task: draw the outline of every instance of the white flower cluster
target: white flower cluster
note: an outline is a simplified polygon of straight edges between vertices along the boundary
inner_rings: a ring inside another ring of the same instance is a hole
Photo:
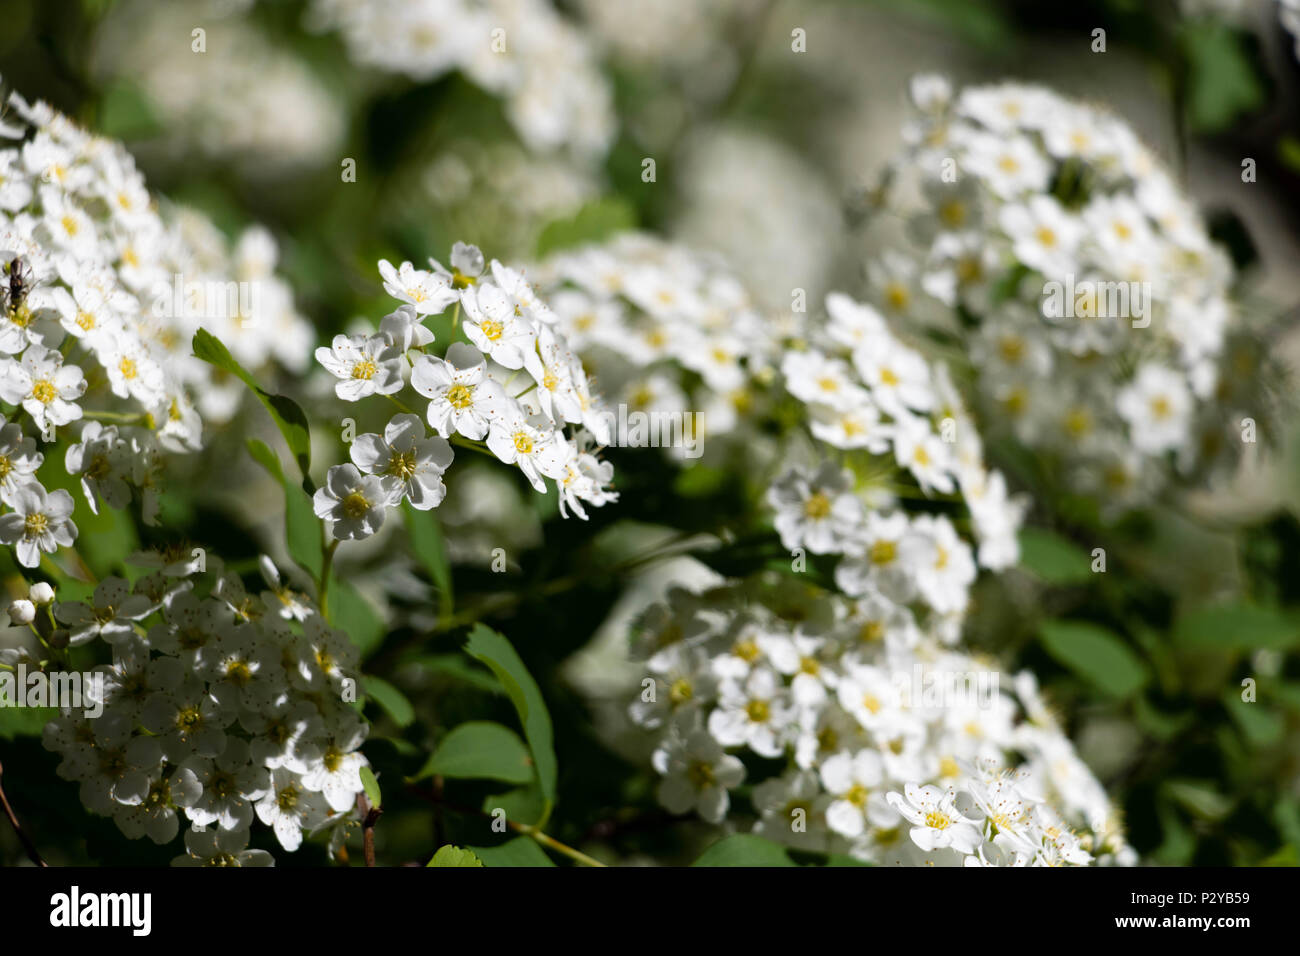
[[[583,35],[556,12],[548,0],[314,0],[309,12],[312,27],[340,31],[351,58],[359,64],[426,82],[458,70],[480,87],[504,99],[506,115],[526,145],[539,152],[569,151],[576,158],[594,161],[606,153],[614,137],[615,121],[609,88]]]
[[[447,268],[431,258],[429,270],[417,269],[408,261],[395,268],[386,259],[378,263],[386,291],[403,304],[383,319],[376,334],[336,335],[330,347],[316,349],[317,361],[338,379],[334,391],[343,400],[356,401],[373,394],[388,396],[405,410],[390,421],[383,434],[360,435],[351,443],[352,464],[333,466],[313,502],[318,516],[327,521],[336,540],[364,538],[379,530],[387,508],[406,500],[422,511],[438,506],[447,493],[441,478],[454,457],[449,441],[479,449],[519,468],[538,492],[547,492],[546,477],[557,483],[560,512],[586,518],[585,505],[601,506],[618,498],[609,488],[613,466],[598,459],[599,447],[608,444],[612,424],[602,402],[592,394],[583,367],[556,326],[556,317],[519,272],[494,260],[487,266],[478,248],[456,242]],[[443,313],[454,304],[453,326],[469,340],[450,343],[443,357],[425,353],[435,336],[423,323],[424,317]],[[409,411],[395,395],[403,390],[408,367],[411,388],[428,401],[425,418],[438,435],[426,437],[419,416]],[[531,385],[513,385],[522,371],[531,379]]]
[[[1095,107],[1069,100],[1045,88],[1011,83],[967,88],[956,94],[940,76],[919,76],[911,84],[917,114],[905,129],[906,148],[890,169],[895,180],[884,202],[905,221],[912,240],[867,268],[876,302],[892,318],[925,324],[969,354],[989,419],[1010,422],[1019,441],[1056,454],[1072,484],[1127,505],[1154,490],[1170,464],[1185,470],[1204,466],[1208,448],[1225,449],[1241,415],[1220,398],[1220,360],[1236,316],[1229,294],[1233,264],[1211,240],[1196,209],[1169,173],[1122,120]]]
[[[0,149],[0,403],[0,502],[10,510],[0,517],[0,543],[16,546],[21,564],[34,568],[42,553],[73,543],[72,497],[62,490],[48,494],[35,475],[45,458],[37,445],[55,443],[60,429],[86,419],[63,464],[69,474],[79,476],[92,512],[101,500],[118,509],[130,501],[130,485],[140,490],[146,521],[154,520],[165,452],[190,453],[201,447],[201,414],[220,421],[232,417],[242,385],[217,383],[210,366],[190,356],[190,338],[200,322],[226,336],[248,368],[264,367],[273,358],[294,366],[311,337],[311,327],[294,312],[289,287],[273,275],[276,247],[264,230],[248,230],[231,254],[213,225],[193,213],[162,218],[131,158],[120,145],[89,134],[42,102],[30,105],[15,94],[8,100],[19,122],[0,130],[14,144]]]
[[[56,671],[66,669],[65,647],[101,641],[111,649],[112,663],[99,668],[102,711],[96,716],[68,707],[44,729],[45,748],[60,754],[59,776],[79,783],[81,801],[91,812],[112,817],[125,836],[168,843],[177,835],[182,815],[198,832],[214,826],[217,832],[186,836],[191,855],[216,866],[270,862],[255,851],[244,851],[254,817],[270,828],[285,851],[297,850],[306,832],[328,829],[339,846],[354,813],[365,758],[358,750],[368,725],[346,700],[356,700],[356,650],[345,634],[330,627],[307,597],[287,588],[270,559],[260,561],[266,589],[250,593],[236,574],[225,572],[213,556],[206,556],[209,589],[201,594],[200,562],[186,545],[171,552],[133,555],[130,562],[157,569],[130,584],[117,576],[100,580],[89,601],[54,602],[33,615],[10,612],[16,622],[26,621],[38,637],[39,652],[2,651],[0,662]]]
[[[173,164],[213,161],[251,180],[279,180],[332,160],[344,131],[344,112],[309,66],[247,21],[225,15],[217,3],[187,3],[157,4],[136,2],[117,5],[95,35],[94,69],[109,82],[130,82],[141,93],[163,133],[131,141],[141,157]],[[202,28],[202,50],[196,50],[195,27]]]
[[[540,266],[538,280],[567,339],[613,402],[647,414],[682,415],[698,409],[703,436],[744,435],[743,425],[760,414],[775,372],[782,318],[761,315],[743,285],[712,257],[646,234],[624,233],[607,242],[558,253]],[[786,325],[793,328],[793,315],[786,314]]]
[[[981,438],[943,364],[931,368],[922,355],[895,339],[877,310],[837,292],[826,297],[827,322],[808,322],[808,348],[787,353],[780,367],[786,390],[805,405],[801,417],[815,438],[841,451],[853,466],[852,471],[827,462],[813,475],[794,468],[769,490],[768,501],[777,510],[776,525],[786,548],[849,555],[836,569],[837,585],[854,597],[874,589],[909,600],[914,586],[937,612],[952,613],[965,609],[967,587],[975,578],[975,560],[947,517],[941,514],[911,518],[891,508],[906,487],[896,483],[900,471],[909,475],[924,495],[958,499],[966,505],[979,546],[979,564],[990,569],[1004,569],[1019,560],[1017,533],[1026,504],[1009,495],[1003,474],[985,468]],[[869,512],[861,493],[866,492],[873,510]]]
[[[634,722],[661,735],[652,761],[660,776],[658,800],[673,813],[697,813],[712,824],[742,816],[732,810],[732,793],[749,777],[753,832],[799,849],[839,853],[886,865],[1052,865],[1134,862],[1105,793],[1046,709],[1028,672],[1014,678],[1014,693],[1003,687],[991,662],[948,648],[934,615],[876,593],[852,601],[791,580],[760,576],[697,594],[679,590],[643,616],[638,638],[653,682],[629,708]]]

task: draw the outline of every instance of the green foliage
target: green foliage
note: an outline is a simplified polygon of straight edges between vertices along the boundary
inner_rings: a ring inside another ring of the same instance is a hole
[[[298,404],[286,396],[268,393],[256,381],[234,358],[224,344],[207,330],[200,328],[193,337],[192,348],[195,356],[236,377],[248,387],[268,411],[281,433],[302,474],[302,487],[310,496],[315,490],[309,474],[311,454],[309,427],[306,415]]]
[[[533,763],[528,749],[518,735],[506,727],[492,722],[470,721],[454,727],[441,742],[416,778],[421,778],[437,774],[444,777],[490,779],[519,784],[529,783],[534,777]]]
[[[1146,666],[1117,635],[1103,627],[1082,621],[1053,620],[1040,622],[1039,632],[1044,648],[1059,662],[1108,695],[1118,698],[1129,698],[1147,683],[1149,676]]]
[[[503,636],[482,624],[477,624],[471,632],[465,650],[471,656],[487,665],[502,684],[520,719],[535,767],[538,782],[547,810],[554,805],[556,794],[557,764],[553,746],[553,731],[550,717],[538,686],[523,664],[515,650]]]
[[[585,204],[572,218],[553,222],[546,227],[539,236],[536,253],[539,258],[547,256],[559,250],[600,241],[636,227],[636,214],[631,204],[618,197],[604,197]]]
[[[1023,528],[1019,537],[1021,552],[1021,566],[1045,582],[1058,585],[1075,584],[1088,581],[1092,574],[1090,556],[1068,539],[1054,532],[1039,528]]]
[[[484,863],[473,851],[450,845],[446,845],[439,848],[427,865],[429,867],[483,867]]]

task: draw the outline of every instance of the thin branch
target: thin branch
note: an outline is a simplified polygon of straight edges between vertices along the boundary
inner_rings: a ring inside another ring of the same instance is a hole
[[[44,868],[48,866],[39,853],[33,841],[24,831],[5,794],[2,783],[0,781],[0,805],[24,848],[28,857],[36,866]],[[3,766],[0,764],[0,778],[3,778]]]

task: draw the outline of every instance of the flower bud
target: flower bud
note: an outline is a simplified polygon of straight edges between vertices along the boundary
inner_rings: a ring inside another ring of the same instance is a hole
[[[30,624],[35,620],[36,610],[31,600],[19,599],[14,601],[9,605],[8,612],[12,624],[20,626]]]
[[[53,588],[47,582],[38,582],[32,585],[29,595],[31,601],[38,606],[49,604],[54,600],[55,596]]]

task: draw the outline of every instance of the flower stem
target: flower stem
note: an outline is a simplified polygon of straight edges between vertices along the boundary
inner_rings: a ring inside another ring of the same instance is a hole
[[[324,550],[320,579],[318,583],[318,601],[321,614],[328,621],[328,590],[334,554],[341,540],[335,539],[328,544]]]

